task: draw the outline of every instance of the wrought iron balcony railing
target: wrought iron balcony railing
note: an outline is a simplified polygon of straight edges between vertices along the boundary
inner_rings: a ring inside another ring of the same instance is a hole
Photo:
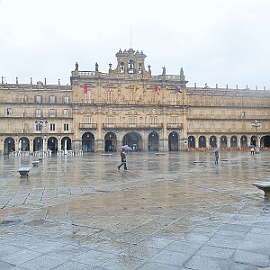
[[[118,129],[135,129],[133,128],[140,129],[161,129],[163,128],[163,124],[162,123],[156,124],[140,124],[134,123],[136,124],[124,123],[117,123],[111,124],[103,123],[102,125],[103,129],[113,129],[111,128]]]
[[[79,123],[79,129],[97,129],[97,123]]]

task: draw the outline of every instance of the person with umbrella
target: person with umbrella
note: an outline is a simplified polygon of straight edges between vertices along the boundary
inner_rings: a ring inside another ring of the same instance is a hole
[[[212,151],[215,155],[215,164],[218,164],[219,160],[219,148],[217,148]]]
[[[250,149],[251,155],[254,155],[255,151],[255,146],[254,145],[250,145]]]
[[[124,164],[124,170],[127,171],[126,158],[126,153],[125,148],[122,148],[121,155],[120,153],[121,159],[121,163],[118,167],[118,170],[120,170],[120,169]]]

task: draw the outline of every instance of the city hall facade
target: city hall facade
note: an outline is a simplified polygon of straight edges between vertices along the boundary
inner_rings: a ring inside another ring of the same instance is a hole
[[[152,75],[150,66],[145,66],[146,55],[141,51],[136,51],[129,49],[116,52],[117,65],[114,69],[110,63],[107,72],[100,72],[97,62],[92,70],[86,71],[81,70],[77,62],[70,76],[70,85],[47,85],[46,81],[26,84],[20,84],[17,78],[14,84],[4,83],[3,78],[0,87],[0,154],[17,153],[38,153],[43,152],[68,154],[69,153],[118,151],[124,145],[128,145],[136,151],[150,151],[161,152],[191,150],[210,150],[216,147],[230,150],[247,149],[252,144],[258,146],[262,149],[270,149],[270,91],[266,90],[236,89],[204,86],[189,86],[182,67],[177,75],[168,75],[164,66],[160,75]]]

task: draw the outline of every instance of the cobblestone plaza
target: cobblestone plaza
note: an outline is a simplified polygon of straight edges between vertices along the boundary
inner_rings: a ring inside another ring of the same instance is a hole
[[[235,270],[244,270],[270,267],[270,201],[264,197],[263,192],[252,185],[253,181],[269,181],[269,151],[262,151],[252,157],[248,151],[220,151],[220,164],[214,165],[214,155],[210,152],[176,152],[157,155],[153,152],[131,153],[127,154],[129,172],[116,170],[120,160],[119,153],[108,154],[92,153],[80,156],[45,156],[36,167],[32,166],[33,156],[0,156],[0,270],[75,269],[119,269],[214,270],[218,269]],[[21,177],[16,170],[25,166],[31,167],[28,178]]]

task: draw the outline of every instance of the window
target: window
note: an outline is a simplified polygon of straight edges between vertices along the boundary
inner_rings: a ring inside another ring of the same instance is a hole
[[[25,94],[22,99],[23,104],[24,103],[27,103],[27,96]]]
[[[12,108],[7,108],[7,115],[12,115]]]
[[[56,110],[54,109],[50,109],[50,115],[51,117],[55,117],[56,115]]]
[[[41,103],[42,101],[42,97],[39,95],[38,94],[35,98],[35,102],[37,103]]]
[[[55,124],[50,124],[50,131],[55,131]]]
[[[69,97],[67,96],[63,96],[63,103],[69,103],[70,101]]]
[[[41,117],[41,110],[40,109],[36,109],[36,115],[37,119],[39,117]]]
[[[156,126],[157,124],[157,117],[150,117],[150,125],[152,126]]]
[[[138,73],[141,74],[142,74],[142,63],[139,63]]]
[[[42,125],[38,124],[40,123],[35,123],[35,127],[36,129],[34,130],[38,131],[42,131]]]
[[[129,60],[128,67],[128,72],[129,74],[133,74],[134,72],[134,62],[131,58],[131,60]]]
[[[7,132],[11,132],[12,130],[12,125],[13,124],[9,123],[7,125]]]
[[[173,124],[177,124],[178,122],[178,117],[173,116],[171,117],[170,118],[170,123]]]
[[[64,109],[64,116],[67,116],[65,117],[69,116],[69,110],[68,109]]]
[[[136,123],[137,121],[136,117],[130,117],[129,120],[130,127],[136,127]]]
[[[84,123],[88,123],[91,124],[92,122],[92,117],[90,116],[84,116]]]
[[[176,104],[176,93],[171,93],[170,96],[170,102],[173,106],[174,105]]]
[[[110,116],[108,118],[107,116],[107,121],[108,127],[113,127],[115,123],[114,117]]]
[[[56,97],[54,96],[50,96],[50,103],[55,103],[56,101]]]
[[[68,131],[69,129],[69,124],[64,124],[64,131]]]
[[[107,90],[107,101],[108,103],[112,103],[113,101],[113,92],[111,88],[108,92]]]
[[[120,64],[120,73],[124,73],[125,72],[124,63],[122,61]]]

